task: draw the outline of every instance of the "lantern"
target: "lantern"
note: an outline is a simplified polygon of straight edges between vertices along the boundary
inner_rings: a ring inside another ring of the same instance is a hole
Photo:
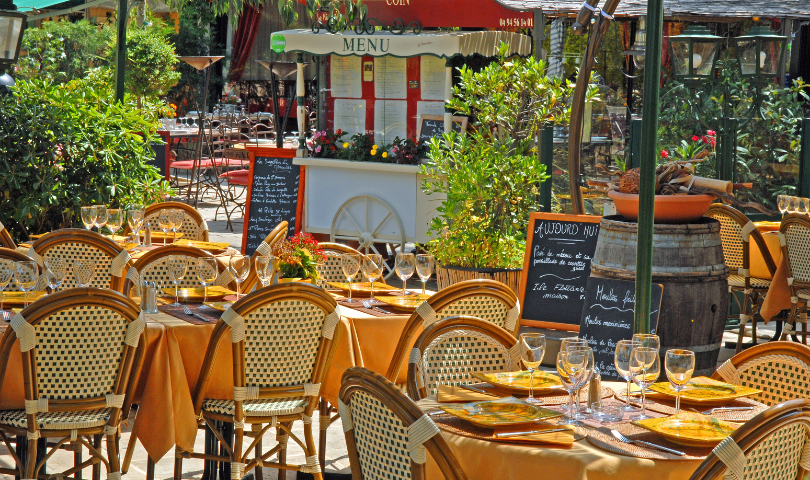
[[[636,69],[640,70],[644,69],[646,49],[646,16],[641,16],[639,19],[635,36],[635,42],[629,50],[622,52],[622,55],[628,56],[632,56],[633,61]]]
[[[15,63],[18,58],[22,39],[22,35],[25,25],[26,14],[16,11],[0,10],[0,86],[10,86],[15,84],[10,75],[5,73],[5,69]]]
[[[722,38],[711,34],[705,26],[692,25],[687,28],[683,34],[670,38],[670,45],[675,76],[679,80],[685,82],[698,82],[710,80],[714,72],[717,55]]]
[[[755,84],[766,84],[772,82],[778,75],[784,59],[784,49],[787,37],[774,34],[767,26],[754,26],[747,35],[735,38],[736,53],[741,75]]]

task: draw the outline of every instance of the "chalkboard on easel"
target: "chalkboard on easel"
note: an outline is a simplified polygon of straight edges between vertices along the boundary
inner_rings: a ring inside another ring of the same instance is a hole
[[[624,380],[617,375],[614,362],[615,349],[619,340],[632,338],[634,330],[635,282],[623,280],[598,277],[588,277],[585,300],[580,323],[579,337],[587,340],[594,352],[594,363],[599,369],[603,380]],[[650,333],[656,333],[663,288],[661,284],[653,284],[650,318]]]
[[[268,152],[257,151],[250,166],[244,223],[242,251],[247,254],[252,254],[274,227],[282,221],[288,221],[290,233],[296,230],[299,195],[299,187],[301,167],[292,163],[296,151],[291,149],[266,149]]]
[[[587,281],[590,274],[590,263],[595,251],[601,217],[588,215],[571,215],[535,212],[531,213],[520,286],[521,325],[574,331],[578,331],[584,300]]]
[[[441,138],[444,133],[444,117],[440,115],[421,115],[418,120],[417,127],[417,136],[419,144],[428,144],[433,137]],[[453,131],[461,133],[465,132],[467,127],[468,118],[460,116],[452,116],[453,121],[452,126]]]

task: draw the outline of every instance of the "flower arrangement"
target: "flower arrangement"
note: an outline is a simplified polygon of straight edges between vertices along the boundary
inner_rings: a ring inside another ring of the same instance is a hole
[[[373,142],[371,135],[363,133],[364,134],[356,134],[351,137],[349,141],[343,143],[342,150],[339,154],[339,158],[355,161],[381,162],[386,163],[390,162],[388,151],[391,145],[382,145],[382,147]]]
[[[339,129],[334,132],[327,130],[315,132],[307,143],[308,148],[311,155],[316,158],[340,158],[340,151],[339,146],[342,138],[346,133]]]
[[[317,280],[319,276],[316,265],[325,261],[325,256],[319,246],[319,243],[309,234],[302,232],[286,239],[274,246],[272,254],[276,257],[277,269],[280,278],[292,278],[311,279],[313,282]]]
[[[393,142],[391,150],[393,162],[399,164],[407,164],[416,165],[420,164],[420,158],[424,157],[428,150],[428,147],[424,144],[420,144],[410,139],[401,140],[398,136]]]
[[[684,161],[691,160],[699,160],[711,156],[716,145],[716,132],[712,130],[707,130],[704,136],[693,135],[690,140],[681,140],[681,145],[667,149],[661,149],[660,156],[662,160],[680,160]]]
[[[223,97],[222,98],[222,103],[230,105],[236,105],[240,103],[241,99],[236,95],[225,93]]]

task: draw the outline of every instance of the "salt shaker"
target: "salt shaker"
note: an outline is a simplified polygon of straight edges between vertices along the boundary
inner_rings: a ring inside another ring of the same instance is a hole
[[[141,309],[144,313],[153,314],[158,313],[157,306],[156,282],[143,281],[141,289]]]
[[[144,241],[144,245],[147,246],[152,246],[151,230],[151,226],[149,222],[147,222],[145,228]]]
[[[588,396],[588,407],[592,410],[598,409],[602,407],[601,396],[601,374],[598,368],[595,366],[589,383]]]

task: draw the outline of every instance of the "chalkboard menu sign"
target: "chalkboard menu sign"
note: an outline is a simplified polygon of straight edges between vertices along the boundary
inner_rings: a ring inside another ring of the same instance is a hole
[[[243,233],[242,252],[251,255],[274,227],[280,222],[286,220],[289,224],[289,232],[295,232],[299,207],[299,186],[302,168],[292,163],[297,150],[290,149],[266,148],[253,149],[252,160],[250,165]]]
[[[630,281],[597,277],[590,277],[587,281],[584,305],[581,318],[579,336],[587,340],[594,352],[594,365],[599,368],[603,380],[622,380],[616,372],[614,360],[615,349],[619,340],[631,339],[633,335],[635,299],[635,281]],[[653,284],[650,318],[651,334],[656,332],[663,289],[661,284]]]
[[[530,217],[520,288],[520,298],[522,310],[521,325],[577,331],[583,307],[587,280],[590,274],[590,262],[595,251],[601,217],[586,215],[570,215],[547,213],[532,213]]]
[[[440,115],[420,115],[417,127],[417,136],[419,143],[429,143],[432,138],[436,137],[441,138],[444,132],[444,117]],[[457,132],[462,132],[466,131],[468,117],[454,116],[452,125],[452,129]]]

